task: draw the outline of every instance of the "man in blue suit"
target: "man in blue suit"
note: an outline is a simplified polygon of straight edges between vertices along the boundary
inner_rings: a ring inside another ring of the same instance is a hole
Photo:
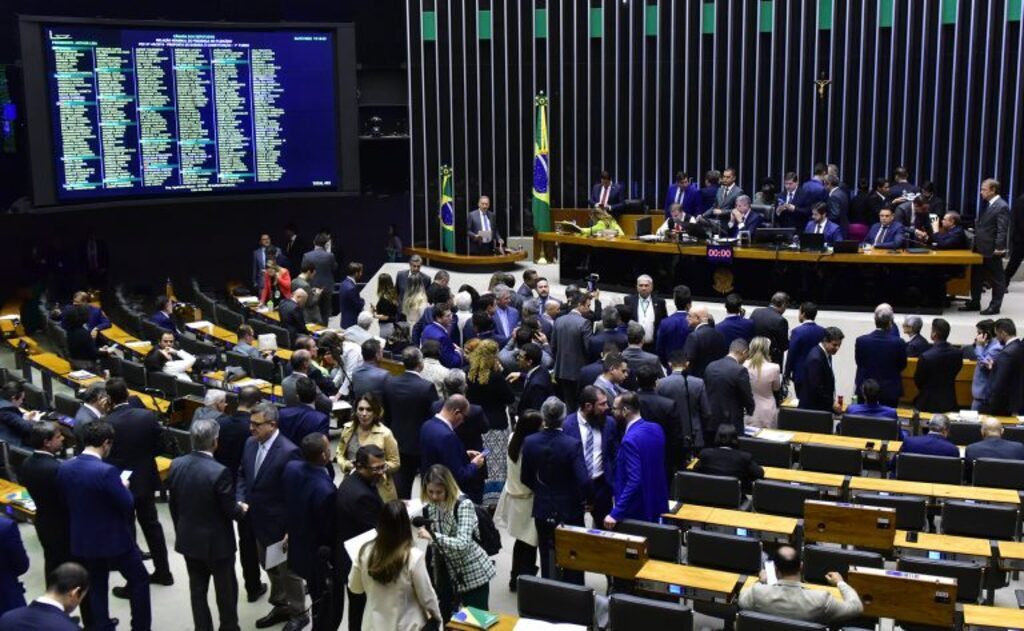
[[[665,364],[674,351],[681,350],[685,347],[685,343],[690,331],[688,319],[688,312],[692,303],[692,293],[687,285],[677,285],[673,290],[673,300],[676,310],[670,315],[662,320],[658,327],[657,335],[655,337],[655,352],[661,359]]]
[[[761,214],[751,209],[751,200],[749,196],[745,195],[740,195],[736,200],[735,207],[730,214],[728,224],[728,236],[731,238],[736,238],[740,232],[749,232],[752,236],[756,230],[763,222],[763,218]]]
[[[47,589],[45,594],[28,605],[8,612],[0,617],[0,631],[80,631],[80,627],[71,619],[70,615],[86,597],[89,587],[89,574],[81,565],[74,563],[63,563],[46,577]]]
[[[363,264],[356,262],[350,262],[347,267],[347,276],[340,284],[339,296],[340,322],[341,328],[347,328],[356,324],[358,316],[365,306],[365,300],[360,296],[358,285],[363,273]]]
[[[252,286],[258,296],[264,285],[264,272],[267,258],[266,251],[272,244],[271,238],[269,234],[261,234],[259,239],[258,246],[253,252],[252,259]]]
[[[967,249],[967,238],[960,224],[961,221],[959,213],[952,211],[947,211],[940,222],[940,230],[932,235],[931,239],[933,248],[937,250]]]
[[[715,327],[724,336],[727,346],[735,339],[742,339],[749,343],[755,335],[755,326],[753,321],[744,317],[742,299],[738,293],[733,292],[727,295],[725,301],[725,307],[727,314]]]
[[[666,219],[670,218],[670,209],[673,204],[678,204],[682,207],[685,216],[697,216],[703,212],[701,208],[701,195],[697,183],[692,181],[687,173],[681,171],[676,173],[674,182],[668,187],[664,207]]]
[[[832,221],[828,213],[828,208],[823,204],[820,203],[812,208],[811,219],[804,228],[803,234],[823,234],[825,244],[831,244],[843,238],[843,233],[839,225]]]
[[[102,461],[111,453],[115,434],[114,428],[106,421],[98,420],[89,424],[83,433],[85,447],[80,455],[62,464],[58,474],[58,481],[67,503],[70,517],[70,543],[72,556],[81,561],[89,573],[93,588],[89,592],[89,613],[92,620],[87,622],[87,628],[105,631],[116,629],[116,623],[109,617],[108,600],[108,573],[115,569],[126,577],[131,611],[131,630],[136,631],[149,631],[152,623],[148,572],[143,564],[141,553],[136,544],[132,524],[134,517],[134,501],[127,482],[117,468]]]
[[[606,343],[615,343],[620,353],[628,344],[626,334],[618,330],[621,320],[617,309],[611,305],[603,309],[601,314],[602,326],[601,331],[592,335],[588,344],[588,358],[593,361],[600,358]]]
[[[19,579],[21,575],[27,572],[29,568],[29,560],[16,521],[5,516],[0,516],[0,615],[8,611],[25,606],[24,587]]]
[[[156,311],[150,316],[149,320],[166,331],[173,333],[176,339],[180,339],[180,334],[175,323],[172,318],[174,302],[167,296],[160,295],[156,301]]]
[[[959,458],[960,454],[959,449],[948,438],[950,421],[944,414],[935,414],[928,423],[928,433],[918,436],[912,436],[904,439],[897,456],[893,462],[893,468],[898,467],[899,454],[914,454],[929,455]]]
[[[641,418],[639,397],[634,393],[626,393],[616,397],[612,410],[617,421],[625,425],[615,465],[615,506],[603,522],[606,529],[613,530],[618,522],[628,518],[657,523],[668,502],[668,490],[664,467],[665,436],[660,426]]]
[[[420,471],[421,477],[432,465],[441,464],[450,470],[460,488],[465,489],[477,487],[475,480],[478,471],[485,463],[484,455],[474,450],[467,450],[455,431],[470,414],[470,406],[468,400],[462,394],[455,394],[447,398],[438,414],[425,422],[420,429]]]
[[[602,171],[600,175],[600,181],[592,187],[592,189],[589,200],[591,207],[601,207],[616,216],[621,211],[624,205],[624,197],[623,188],[621,184],[613,182],[610,174],[606,171]]]
[[[799,176],[794,172],[787,172],[784,176],[783,189],[779,195],[777,201],[775,221],[779,227],[790,227],[797,228],[808,220],[809,216],[800,196]]]
[[[579,409],[567,417],[563,423],[562,428],[564,434],[580,441],[583,446],[584,460],[590,477],[593,494],[593,500],[589,510],[594,525],[602,524],[606,515],[611,511],[613,490],[614,467],[617,450],[617,434],[614,419],[608,416],[608,398],[604,391],[592,385],[583,387],[578,398]]]
[[[790,380],[794,383],[798,399],[800,386],[804,379],[805,360],[809,351],[820,343],[826,330],[815,322],[818,308],[814,302],[804,302],[800,307],[798,319],[802,323],[792,330],[783,378]]]
[[[542,405],[543,429],[527,437],[523,444],[520,457],[522,482],[535,493],[532,512],[538,536],[538,546],[542,578],[557,577],[557,570],[554,561],[554,529],[559,524],[584,526],[584,505],[593,503],[593,490],[580,441],[567,435],[562,429],[566,414],[565,403],[551,395]],[[564,570],[561,576],[562,580],[580,585],[584,583],[583,572]]]
[[[77,291],[73,296],[71,305],[65,305],[61,311],[57,312],[62,328],[69,331],[68,320],[69,313],[74,306],[81,305],[85,305],[88,307],[89,315],[86,327],[89,331],[96,330],[102,331],[111,328],[111,323],[100,307],[89,304],[89,297],[87,293],[83,291]]]
[[[827,197],[826,197],[828,220],[838,225],[844,234],[848,232],[849,222],[849,199],[847,193],[842,189],[838,176],[831,174],[824,175],[824,183]]]
[[[267,548],[282,541],[287,533],[287,497],[289,490],[283,481],[284,469],[288,462],[299,459],[299,449],[280,432],[278,425],[279,417],[278,408],[270,402],[261,402],[254,407],[250,419],[250,436],[245,445],[237,478],[236,499],[241,502],[256,538],[259,555],[265,566]],[[287,631],[296,631],[309,622],[304,612],[305,600],[302,580],[289,570],[285,562],[272,567],[264,567],[270,579],[271,589],[268,600],[274,607],[268,615],[256,621],[256,628],[266,628],[286,621]]]
[[[827,166],[821,163],[814,164],[812,177],[805,182],[800,186],[796,196],[796,212],[801,218],[806,219],[810,217],[810,209],[817,204],[821,202],[826,202],[828,194],[824,184],[824,179],[827,173]]]
[[[893,210],[889,208],[880,208],[879,213],[879,223],[875,223],[869,230],[863,242],[864,245],[868,245],[880,249],[898,249],[902,247],[904,238],[904,229],[902,225],[895,223]]]
[[[1024,461],[1024,446],[1019,442],[1002,438],[1004,429],[1001,421],[992,417],[986,417],[981,423],[980,440],[967,446],[965,452],[965,480],[971,481],[972,468],[975,461],[980,458],[993,458],[998,459]]]
[[[439,359],[442,365],[447,368],[454,368],[461,367],[463,363],[463,356],[452,340],[450,333],[452,322],[452,312],[448,309],[441,309],[435,308],[433,314],[433,322],[424,329],[420,342],[421,348],[424,341],[432,339],[437,340],[440,347],[440,355]]]
[[[891,307],[884,305],[876,309],[874,316],[876,330],[872,332],[858,337],[855,342],[855,360],[857,368],[854,387],[859,391],[863,382],[869,378],[874,378],[881,388],[880,403],[892,407],[896,407],[902,394],[902,372],[907,363],[906,343],[898,337],[893,337],[889,332],[892,326],[893,314]]]
[[[512,290],[506,286],[501,285],[495,288],[495,310],[492,318],[494,325],[495,341],[499,344],[499,348],[504,346],[512,335],[520,320],[520,314],[518,310],[511,306],[512,296]]]
[[[879,403],[879,399],[881,388],[876,380],[869,378],[863,382],[860,389],[861,397],[861,403],[850,404],[845,413],[850,415],[869,416],[897,420],[898,414],[896,407],[886,406]]]
[[[298,398],[298,402],[280,409],[279,414],[278,426],[281,433],[293,443],[297,445],[310,433],[319,433],[328,437],[329,427],[329,416],[315,408],[317,388],[314,382],[304,375],[300,375],[295,383],[296,394]]]

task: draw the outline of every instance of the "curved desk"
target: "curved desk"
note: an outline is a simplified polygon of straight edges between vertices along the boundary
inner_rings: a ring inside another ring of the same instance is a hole
[[[459,267],[495,267],[510,266],[528,258],[528,253],[524,250],[501,255],[476,255],[460,254],[420,247],[406,247],[403,252],[408,256],[419,255],[428,262]]]

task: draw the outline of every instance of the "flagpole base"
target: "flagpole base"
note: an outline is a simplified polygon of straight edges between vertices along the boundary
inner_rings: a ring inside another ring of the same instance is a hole
[[[546,258],[542,255],[536,260],[536,264],[542,265],[546,265],[548,262]]]

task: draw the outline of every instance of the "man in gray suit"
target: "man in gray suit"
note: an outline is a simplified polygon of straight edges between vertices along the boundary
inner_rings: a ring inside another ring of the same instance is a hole
[[[362,343],[361,350],[363,362],[351,375],[354,401],[367,392],[374,392],[380,401],[384,390],[385,383],[390,373],[379,366],[379,362],[383,359],[382,348],[378,339],[369,339]]]
[[[838,572],[833,571],[826,573],[826,580],[840,591],[843,600],[837,600],[828,591],[804,588],[800,583],[801,563],[797,549],[785,544],[772,555],[778,580],[772,586],[760,581],[741,590],[738,599],[739,608],[782,617],[825,624],[829,624],[856,617],[863,612],[863,605],[858,594],[843,578]]]
[[[296,389],[296,383],[301,376],[308,376],[309,371],[317,369],[312,367],[312,354],[307,350],[301,349],[293,352],[290,361],[292,373],[283,379],[281,383],[282,391],[285,404],[289,406],[296,405],[300,403]],[[316,409],[326,414],[331,415],[333,405],[332,400],[317,388],[315,403]]]
[[[337,261],[333,253],[326,250],[326,246],[331,236],[321,231],[314,239],[314,249],[304,254],[301,267],[305,269],[307,263],[311,263],[316,267],[310,284],[315,288],[320,288],[319,304],[321,323],[326,324],[330,316],[333,303],[334,285],[334,274],[338,266]]]
[[[109,411],[110,401],[105,389],[105,382],[97,382],[86,387],[82,396],[83,402],[75,416],[74,433],[77,439],[76,452],[80,452],[84,445],[84,432],[87,425],[103,417]]]
[[[554,375],[562,392],[562,397],[568,408],[574,410],[577,406],[578,376],[581,368],[587,364],[589,341],[593,331],[593,324],[589,318],[591,295],[584,291],[579,291],[570,298],[571,311],[555,321],[550,343],[554,359]]]
[[[639,323],[634,321],[627,324],[627,348],[623,350],[622,356],[628,364],[630,376],[625,384],[626,389],[636,390],[636,373],[643,366],[649,366],[656,371],[659,376],[664,376],[665,372],[658,356],[643,350],[645,331],[644,327]]]
[[[470,212],[468,219],[469,253],[473,255],[489,255],[502,248],[504,244],[499,232],[495,219],[495,214],[490,208],[490,198],[486,196],[481,196],[478,201],[478,208]]]
[[[431,283],[429,277],[421,271],[422,259],[419,255],[411,255],[408,261],[409,269],[405,270],[399,271],[396,278],[396,288],[398,292],[399,304],[403,303],[406,291],[410,285],[413,278],[418,278],[420,284],[424,291],[429,287]]]
[[[685,374],[688,362],[682,349],[678,349],[669,356],[671,374],[657,382],[656,393],[675,401],[684,444],[684,452],[688,455],[690,450],[704,447],[703,430],[704,423],[712,417],[703,379]]]
[[[980,309],[980,301],[986,277],[990,278],[992,287],[992,297],[988,308],[981,311],[981,315],[994,315],[1000,313],[1001,305],[1006,288],[1006,283],[1002,260],[1008,250],[1008,240],[1010,215],[1009,206],[1000,196],[1000,184],[997,180],[989,178],[982,182],[979,195],[986,203],[986,207],[979,215],[975,223],[974,251],[982,255],[983,260],[980,266],[975,268],[971,276],[972,284],[970,301],[962,307],[959,311],[974,311]]]
[[[705,212],[703,216],[708,219],[716,219],[727,222],[732,211],[735,208],[737,199],[744,194],[740,186],[736,183],[737,175],[734,168],[726,168],[722,173],[718,190],[716,194],[714,207]]]

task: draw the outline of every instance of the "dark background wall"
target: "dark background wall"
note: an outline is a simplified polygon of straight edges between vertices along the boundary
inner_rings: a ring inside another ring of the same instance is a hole
[[[550,151],[552,207],[581,206],[602,167],[628,186],[631,196],[660,207],[672,173],[736,166],[743,189],[755,192],[766,175],[781,183],[784,171],[795,170],[806,179],[816,161],[837,163],[846,183],[891,174],[895,166],[906,165],[914,182],[933,180],[953,208],[975,213],[979,180],[994,175],[1014,194],[1021,192],[1023,132],[1021,0],[473,0],[411,0],[408,6],[412,145],[411,177],[415,206],[414,239],[439,244],[437,213],[439,164],[454,167],[458,234],[481,193],[489,193],[511,234],[530,229],[534,94],[543,89],[550,97]],[[813,81],[822,74],[830,81],[824,102],[817,98]]]

